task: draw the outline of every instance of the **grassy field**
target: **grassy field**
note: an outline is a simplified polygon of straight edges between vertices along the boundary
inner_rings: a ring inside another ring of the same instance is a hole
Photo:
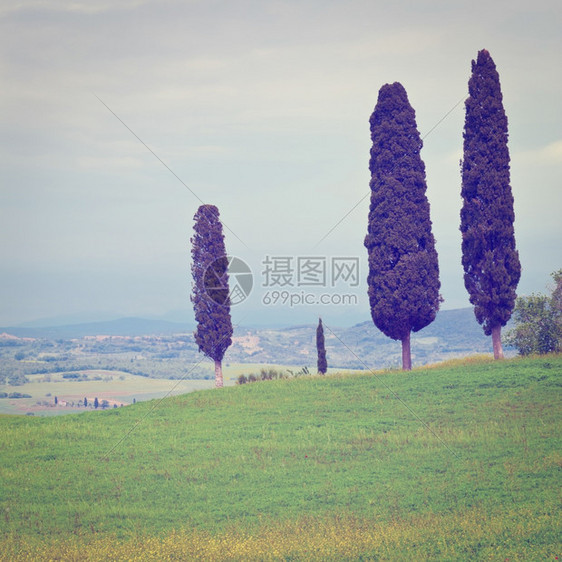
[[[87,398],[92,404],[96,396],[100,401],[107,400],[111,407],[130,404],[171,395],[184,394],[195,390],[210,389],[214,387],[214,366],[204,361],[200,369],[206,368],[212,380],[191,379],[177,380],[148,378],[119,371],[97,370],[79,371],[91,380],[85,381],[76,381],[63,378],[64,373],[31,375],[26,375],[29,382],[24,385],[0,385],[0,391],[9,394],[16,392],[27,394],[32,398],[0,399],[0,414],[24,414],[31,413],[35,415],[48,416],[84,412],[84,408],[77,405],[78,401]],[[262,368],[267,369],[273,367],[284,372],[290,369],[294,372],[300,370],[294,366],[273,366],[268,364],[253,363],[249,364],[228,364],[224,369],[224,382],[228,387],[233,385],[240,374],[258,374]],[[56,408],[54,403],[55,395],[59,401]]]
[[[2,560],[358,560],[362,559],[405,560],[554,560],[562,554],[561,485],[562,461],[560,430],[561,417],[562,355],[502,361],[466,360],[413,371],[304,377],[211,390],[140,403],[127,408],[57,417],[0,416],[0,519]]]

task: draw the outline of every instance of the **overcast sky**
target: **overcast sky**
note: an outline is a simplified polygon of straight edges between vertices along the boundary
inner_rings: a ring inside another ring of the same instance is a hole
[[[5,0],[0,7],[1,75],[0,326],[56,316],[103,317],[162,315],[180,309],[190,322],[190,243],[194,213],[201,202],[217,204],[226,227],[226,250],[252,265],[257,290],[232,312],[235,323],[312,322],[318,313],[333,324],[346,325],[369,318],[365,284],[367,265],[364,243],[368,213],[370,133],[368,121],[382,84],[398,81],[406,87],[422,135],[433,226],[439,255],[444,309],[470,305],[462,280],[459,227],[462,132],[471,61],[483,47],[490,51],[499,72],[509,125],[517,240],[523,271],[518,293],[545,292],[552,271],[562,268],[562,198],[561,194],[562,144],[561,8],[558,1],[502,1],[254,0],[128,0]],[[361,286],[348,289],[359,298],[357,306],[264,306],[263,259],[267,256],[359,257]]]

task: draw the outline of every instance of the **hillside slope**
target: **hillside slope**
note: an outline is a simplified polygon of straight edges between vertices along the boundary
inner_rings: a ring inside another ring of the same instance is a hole
[[[185,395],[116,410],[47,419],[0,416],[2,541],[8,559],[82,555],[82,559],[112,558],[167,559],[177,556],[192,559],[265,559],[355,559],[360,556],[393,559],[471,558],[552,559],[560,552],[561,527],[559,498],[562,356],[502,361],[468,361],[407,373],[319,376],[264,382]]]

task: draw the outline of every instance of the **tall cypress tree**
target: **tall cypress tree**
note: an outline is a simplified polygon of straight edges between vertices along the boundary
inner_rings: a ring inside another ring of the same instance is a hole
[[[510,159],[508,147],[508,124],[503,106],[499,76],[488,50],[480,50],[476,61],[472,60],[472,73],[469,83],[469,96],[466,101],[466,113],[464,133],[464,152],[462,164],[462,193],[463,204],[461,212],[462,252],[462,263],[464,270],[464,282],[474,308],[476,318],[483,328],[486,335],[492,335],[494,355],[496,359],[502,358],[501,329],[509,320],[515,305],[516,289],[521,273],[521,266],[515,244],[513,198],[510,185]]]
[[[316,333],[317,361],[317,367],[318,373],[324,375],[327,371],[327,363],[325,345],[325,341],[322,321],[320,317]]]
[[[212,205],[201,205],[195,215],[194,235],[191,239],[192,247],[192,262],[193,290],[191,298],[194,307],[195,317],[198,324],[194,335],[200,351],[215,361],[215,385],[218,389],[223,386],[222,361],[225,352],[231,344],[233,331],[230,314],[230,301],[228,279],[228,260],[225,249],[224,237],[217,207]]]
[[[368,231],[365,241],[369,260],[368,291],[372,318],[375,324],[386,336],[402,342],[402,363],[404,371],[411,369],[410,334],[422,329],[434,320],[440,304],[438,259],[431,227],[430,209],[426,194],[425,167],[420,155],[422,143],[416,124],[414,110],[409,103],[405,88],[398,82],[384,85],[379,91],[378,100],[370,120],[372,145],[369,166],[371,173],[370,187],[372,191],[368,221]]]

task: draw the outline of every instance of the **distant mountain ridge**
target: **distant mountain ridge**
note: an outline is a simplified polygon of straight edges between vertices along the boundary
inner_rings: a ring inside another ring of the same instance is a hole
[[[64,339],[71,339],[97,335],[120,336],[167,335],[179,333],[192,332],[195,327],[191,324],[133,317],[127,317],[113,320],[55,326],[31,327],[26,326],[6,327],[0,327],[0,333],[6,333],[19,337]]]

